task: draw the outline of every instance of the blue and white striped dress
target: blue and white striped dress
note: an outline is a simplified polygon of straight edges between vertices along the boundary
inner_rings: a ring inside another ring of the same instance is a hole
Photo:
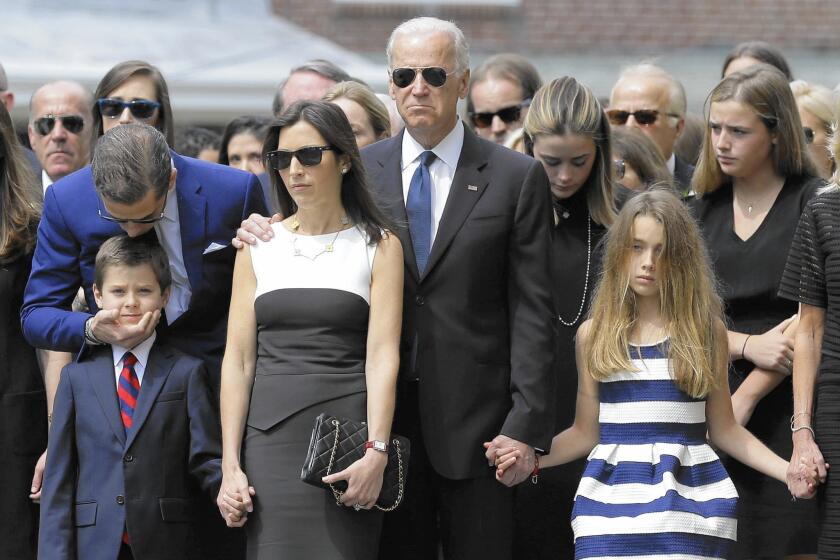
[[[737,492],[719,458],[706,442],[705,400],[690,397],[674,384],[666,341],[655,346],[631,346],[632,364],[638,371],[618,372],[599,384],[600,415],[600,442],[591,452],[576,494],[572,517],[575,540],[575,558],[643,558],[647,560],[702,560],[727,557],[737,534]]]

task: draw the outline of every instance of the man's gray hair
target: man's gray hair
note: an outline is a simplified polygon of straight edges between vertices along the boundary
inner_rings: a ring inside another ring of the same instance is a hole
[[[134,123],[117,126],[106,132],[97,140],[91,164],[92,172],[97,192],[104,198],[110,201],[128,205],[137,203],[148,195],[149,191],[153,189],[157,198],[163,197],[168,190],[172,165],[169,147],[163,134],[152,126]]]
[[[436,33],[447,33],[452,37],[455,53],[455,72],[460,74],[470,68],[470,62],[469,45],[461,29],[453,22],[431,17],[418,17],[404,22],[394,29],[387,43],[386,52],[389,68],[393,68],[392,59],[394,43],[398,35],[413,34],[422,35]]]
[[[675,78],[661,67],[649,62],[644,62],[624,68],[620,75],[616,85],[623,79],[629,77],[645,77],[662,80],[668,82],[669,86],[669,111],[684,117],[686,113],[687,105],[686,93],[683,85]]]
[[[2,64],[0,64],[0,92],[8,90],[8,82],[6,74]]]
[[[321,59],[314,59],[294,68],[289,72],[288,76],[281,81],[277,88],[272,103],[272,112],[278,118],[284,109],[283,89],[290,76],[299,72],[313,72],[337,83],[345,81],[356,81],[362,83],[360,80],[353,78],[345,71],[335,64],[327,60]]]

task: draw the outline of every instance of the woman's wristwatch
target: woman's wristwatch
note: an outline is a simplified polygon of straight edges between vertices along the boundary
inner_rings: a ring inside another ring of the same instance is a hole
[[[383,441],[375,440],[369,440],[364,443],[364,448],[365,450],[369,449],[373,449],[380,452],[387,453],[388,449],[388,443]]]

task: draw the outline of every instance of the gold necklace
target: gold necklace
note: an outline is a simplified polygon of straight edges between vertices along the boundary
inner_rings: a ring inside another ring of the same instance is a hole
[[[292,216],[291,230],[292,228],[292,238],[293,252],[294,256],[301,256],[313,261],[321,255],[325,253],[332,253],[334,250],[334,245],[338,237],[344,228],[337,230],[335,234],[330,242],[325,245],[321,251],[311,256],[304,253],[301,250],[297,245],[298,237],[297,233],[300,228],[300,224],[296,214]],[[340,220],[343,227],[349,224],[349,218],[346,216],[342,216]]]

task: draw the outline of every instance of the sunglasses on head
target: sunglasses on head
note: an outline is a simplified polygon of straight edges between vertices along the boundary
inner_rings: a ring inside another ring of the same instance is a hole
[[[803,130],[805,138],[807,144],[810,144],[814,142],[815,136],[815,132],[812,128],[808,127],[803,127]]]
[[[625,125],[630,116],[633,116],[635,120],[639,125],[646,126],[651,125],[656,122],[660,114],[659,110],[639,110],[632,112],[614,109],[605,111],[611,124],[620,126]],[[667,116],[679,118],[679,115],[671,113],[666,113]]]
[[[70,115],[62,116],[49,114],[33,121],[33,127],[38,134],[42,136],[46,136],[52,132],[57,121],[61,121],[62,125],[69,133],[78,134],[84,127],[84,120],[81,116],[75,115]]]
[[[321,163],[324,151],[336,150],[331,146],[309,146],[294,151],[284,150],[277,150],[269,152],[265,155],[265,160],[267,167],[281,171],[290,167],[293,156],[302,165],[307,167],[317,165]]]
[[[102,116],[107,118],[114,119],[120,116],[127,107],[134,118],[143,120],[151,118],[156,110],[160,108],[160,103],[154,101],[143,99],[137,99],[130,101],[126,101],[116,98],[101,98],[97,100],[98,107]]]
[[[626,165],[624,159],[617,159],[613,161],[615,175],[615,179],[620,180],[624,178],[626,171]]]
[[[491,126],[494,117],[498,116],[506,125],[518,121],[521,116],[521,109],[530,105],[531,100],[527,99],[515,105],[505,107],[494,112],[471,112],[469,115],[473,124],[477,128],[487,128]]]
[[[164,197],[163,207],[159,215],[154,217],[141,218],[137,219],[131,219],[115,218],[115,217],[103,214],[102,210],[98,208],[98,214],[100,218],[109,222],[122,225],[127,224],[153,224],[158,222],[164,218],[164,215],[169,191],[167,190]]]
[[[447,72],[444,68],[438,67],[404,67],[393,69],[391,73],[391,79],[395,86],[399,88],[404,88],[414,83],[418,70],[422,76],[424,81],[429,85],[437,88],[441,87],[446,83],[447,77],[455,72]]]

